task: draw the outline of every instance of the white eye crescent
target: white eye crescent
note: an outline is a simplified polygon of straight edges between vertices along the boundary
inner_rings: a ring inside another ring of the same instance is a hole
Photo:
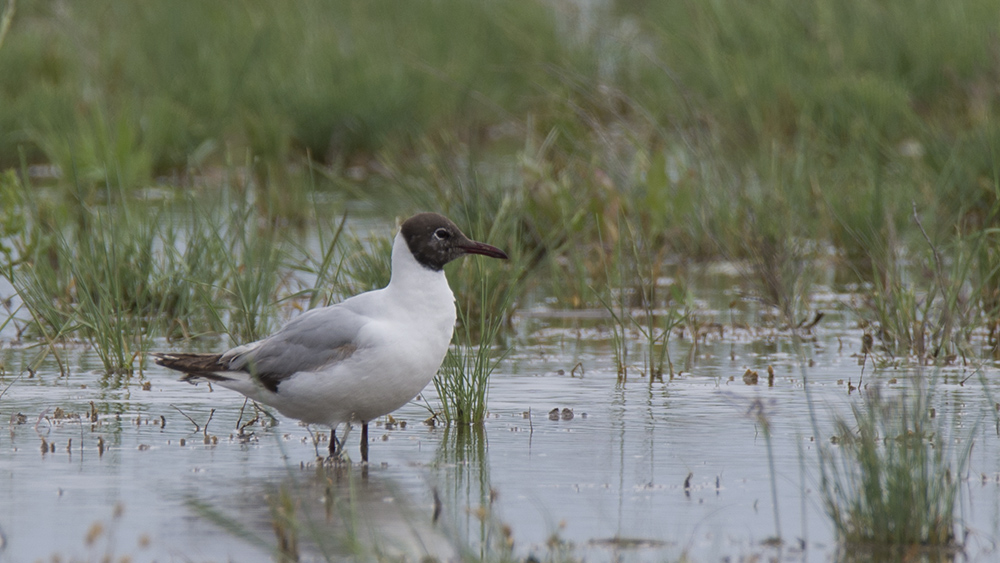
[[[446,240],[451,237],[451,233],[446,229],[442,228],[438,228],[433,234],[436,239],[441,240]]]

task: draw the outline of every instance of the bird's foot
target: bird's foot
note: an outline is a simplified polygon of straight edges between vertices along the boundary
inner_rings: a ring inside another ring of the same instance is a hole
[[[331,429],[331,433],[329,451],[329,455],[326,459],[326,462],[332,465],[351,465],[351,460],[346,450],[346,439],[352,427],[348,424],[341,439],[337,438],[335,429]]]
[[[325,460],[326,463],[333,465],[339,465],[350,464],[351,462],[350,458],[346,450],[340,443],[331,447],[329,454]]]
[[[328,456],[324,461],[327,464],[332,466],[339,467],[349,466],[353,463],[349,456],[345,453],[340,453]]]

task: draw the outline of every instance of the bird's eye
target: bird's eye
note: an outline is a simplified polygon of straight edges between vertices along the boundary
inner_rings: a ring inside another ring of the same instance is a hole
[[[449,231],[443,228],[440,228],[433,232],[435,238],[439,240],[447,240],[452,235]]]

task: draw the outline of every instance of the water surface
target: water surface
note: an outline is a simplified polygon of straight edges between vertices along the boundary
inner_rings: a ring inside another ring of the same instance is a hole
[[[61,352],[71,372],[63,377],[50,357],[32,375],[23,369],[38,352],[6,339],[2,349],[6,372],[0,383],[7,390],[0,400],[0,503],[4,561],[32,561],[53,556],[90,560],[127,555],[136,561],[266,560],[278,539],[273,523],[284,493],[300,523],[299,548],[305,560],[336,559],[350,554],[453,558],[464,554],[496,553],[505,544],[519,557],[543,557],[562,552],[592,560],[717,560],[765,556],[783,560],[828,561],[835,553],[832,528],[821,506],[815,439],[829,441],[834,416],[846,416],[863,395],[847,388],[862,376],[858,355],[862,333],[842,304],[850,298],[828,291],[827,316],[799,348],[787,331],[743,328],[762,324],[755,311],[712,313],[713,302],[731,299],[723,291],[705,301],[707,316],[729,325],[702,338],[694,354],[689,335],[672,337],[669,351],[680,376],[651,383],[641,375],[641,345],[634,344],[628,379],[618,379],[608,321],[600,311],[570,313],[530,305],[515,317],[509,352],[490,382],[489,417],[480,433],[424,424],[437,401],[431,385],[421,398],[373,428],[370,466],[318,468],[315,454],[326,450],[325,429],[308,429],[289,419],[270,420],[263,414],[240,435],[237,429],[258,413],[235,392],[178,382],[175,375],[155,365],[128,381],[101,375],[98,359],[83,345],[67,345]],[[969,560],[992,560],[1000,527],[1000,450],[993,406],[972,366],[952,366],[933,371],[937,417],[949,421],[956,441],[975,440],[960,496]],[[863,380],[893,397],[913,389],[914,368],[874,367],[868,362]],[[982,365],[989,392],[998,397],[995,365]],[[759,372],[758,385],[747,385],[742,378],[748,367]],[[767,385],[768,365],[775,369],[774,386]],[[776,485],[777,515],[772,500],[772,474]],[[772,465],[763,420],[769,425]],[[355,458],[359,430],[350,437]]]

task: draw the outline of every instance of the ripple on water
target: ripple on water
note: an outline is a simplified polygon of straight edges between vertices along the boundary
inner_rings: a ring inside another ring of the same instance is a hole
[[[11,561],[58,555],[84,558],[108,552],[143,559],[260,559],[277,540],[274,509],[289,494],[298,515],[316,527],[299,535],[303,552],[346,556],[344,536],[361,533],[359,544],[391,554],[427,551],[443,558],[455,557],[458,546],[513,539],[516,554],[544,554],[554,545],[572,546],[572,553],[594,559],[660,560],[685,554],[698,561],[772,553],[768,539],[776,534],[764,420],[773,450],[780,522],[787,556],[801,538],[819,560],[832,557],[833,535],[819,498],[813,417],[822,435],[858,401],[859,359],[860,331],[831,313],[799,351],[783,332],[729,329],[703,337],[693,355],[689,339],[672,338],[670,352],[677,378],[651,384],[642,376],[642,350],[632,351],[629,378],[619,381],[607,334],[589,318],[547,318],[536,312],[541,329],[521,331],[518,344],[492,377],[485,433],[427,426],[424,402],[412,403],[393,415],[403,425],[372,427],[371,466],[321,470],[315,463],[316,452],[325,450],[326,429],[314,433],[284,418],[275,426],[266,415],[253,412],[235,392],[185,384],[156,366],[145,372],[148,390],[137,380],[126,385],[89,371],[96,363],[91,352],[76,346],[63,351],[72,373],[62,378],[49,360],[31,377],[11,370],[37,352],[27,349],[5,350],[8,371],[0,385],[11,386],[0,401],[0,420],[8,429],[0,434],[0,505],[7,508],[0,522]],[[992,424],[994,407],[969,367],[953,366],[937,371],[935,406],[938,417],[952,417],[965,429],[980,424],[969,465],[970,497],[965,524],[991,538],[998,533],[1000,448]],[[913,387],[912,369],[876,369],[867,361],[862,382],[900,395]],[[743,383],[747,368],[759,372],[758,385]],[[427,404],[438,404],[432,387],[423,394]],[[1000,396],[994,376],[986,379],[993,396]],[[774,386],[767,386],[767,366],[774,367]],[[258,421],[237,432],[256,413]]]

